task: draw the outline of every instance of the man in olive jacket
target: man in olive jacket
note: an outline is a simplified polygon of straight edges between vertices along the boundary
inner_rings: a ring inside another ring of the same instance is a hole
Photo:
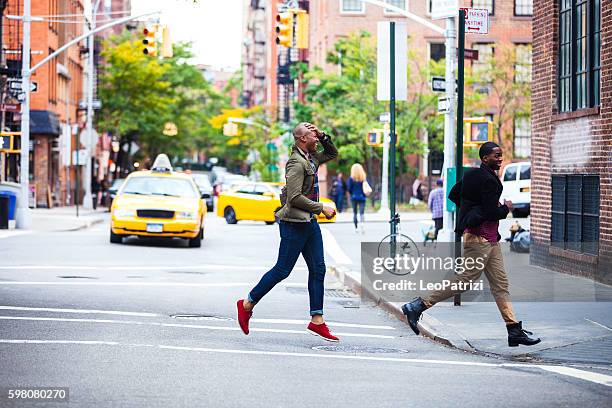
[[[322,235],[315,215],[323,213],[328,220],[334,217],[335,211],[319,202],[318,166],[337,157],[338,152],[330,137],[310,123],[300,123],[293,131],[295,143],[291,156],[286,164],[286,184],[281,194],[281,209],[277,212],[281,239],[277,261],[274,267],[266,273],[248,295],[247,299],[238,300],[237,305],[239,325],[245,334],[249,334],[249,322],[254,306],[278,283],[289,276],[300,254],[302,254],[307,264],[309,272],[308,283],[311,321],[307,329],[311,333],[329,341],[338,341],[338,338],[331,334],[323,319],[323,308],[325,265]],[[318,153],[319,142],[323,147],[323,151]]]

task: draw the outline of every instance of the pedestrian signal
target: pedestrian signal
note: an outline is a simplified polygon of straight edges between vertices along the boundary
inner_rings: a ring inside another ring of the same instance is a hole
[[[366,144],[367,144],[374,147],[381,147],[383,144],[383,131],[379,129],[373,129],[373,130],[366,134]]]
[[[464,129],[465,139],[464,145],[473,147],[477,147],[488,141],[493,141],[493,123],[485,117],[480,117],[478,118],[468,118],[464,119]]]
[[[308,49],[309,39],[309,17],[308,13],[304,10],[293,10],[296,17],[296,22],[295,26],[296,32],[296,48],[301,49]]]
[[[276,44],[291,48],[293,45],[293,13],[289,12],[281,13],[276,15],[276,29],[275,27],[276,35]]]

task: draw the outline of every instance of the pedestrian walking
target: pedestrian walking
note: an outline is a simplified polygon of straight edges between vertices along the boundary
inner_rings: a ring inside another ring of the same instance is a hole
[[[338,212],[342,213],[344,205],[344,200],[346,193],[347,189],[347,185],[343,177],[343,175],[340,171],[337,176],[334,178],[332,186],[332,199],[334,200]]]
[[[439,178],[436,182],[437,187],[429,194],[428,202],[428,206],[432,212],[432,218],[434,222],[435,226],[435,239],[437,240],[439,230],[443,228],[443,217],[444,201],[445,197],[443,187],[443,180]]]
[[[337,157],[338,152],[330,137],[318,129],[314,124],[300,123],[293,131],[295,144],[285,169],[286,184],[281,193],[281,209],[277,212],[281,239],[277,261],[273,268],[263,275],[259,282],[251,291],[246,299],[237,300],[238,320],[240,327],[245,334],[249,334],[249,320],[252,315],[254,306],[278,283],[289,276],[301,253],[308,267],[308,285],[311,321],[307,328],[309,332],[326,340],[336,342],[340,340],[330,332],[323,318],[324,280],[326,271],[322,235],[315,215],[323,213],[327,219],[332,219],[336,212],[331,207],[325,207],[319,201],[318,166]],[[323,152],[316,152],[319,142],[323,147]]]
[[[423,312],[437,303],[464,291],[459,289],[478,279],[483,271],[488,279],[495,302],[506,325],[508,336],[508,345],[514,347],[520,344],[530,346],[540,343],[540,339],[529,337],[532,333],[522,328],[522,322],[516,319],[510,299],[508,282],[499,241],[501,237],[498,232],[500,218],[504,219],[513,208],[512,201],[505,201],[503,205],[499,203],[503,188],[495,171],[500,169],[503,159],[502,149],[494,142],[485,142],[479,150],[479,156],[482,162],[479,168],[467,170],[462,181],[456,184],[448,196],[459,208],[459,213],[456,232],[463,234],[464,248],[464,265],[477,265],[472,268],[467,267],[465,271],[453,279],[447,288],[435,291],[424,298],[417,298],[401,307],[414,333],[419,334],[418,321]],[[478,258],[482,262],[476,262]],[[484,268],[478,266],[484,264]]]
[[[354,163],[351,168],[351,173],[348,182],[348,192],[350,196],[353,210],[353,219],[356,233],[360,232],[364,235],[365,231],[364,223],[365,219],[364,215],[366,202],[367,190],[372,191],[368,184],[365,171],[360,163]],[[358,219],[358,212],[359,214],[359,222]]]

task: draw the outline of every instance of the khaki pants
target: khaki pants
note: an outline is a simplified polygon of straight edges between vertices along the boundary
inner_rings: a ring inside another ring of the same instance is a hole
[[[488,279],[492,294],[504,321],[508,324],[517,323],[513,310],[509,295],[508,286],[508,280],[505,272],[500,244],[491,245],[486,239],[472,234],[466,233],[464,236],[464,258],[483,258],[485,265],[484,269],[480,268],[467,269],[461,274],[456,276],[452,281],[466,283],[478,280],[483,271]],[[447,289],[435,291],[423,300],[426,306],[429,307],[464,291]]]

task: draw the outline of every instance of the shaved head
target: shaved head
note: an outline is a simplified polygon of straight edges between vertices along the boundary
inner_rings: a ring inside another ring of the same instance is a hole
[[[295,139],[299,138],[305,135],[309,132],[311,132],[311,130],[307,128],[308,123],[304,122],[300,123],[295,127],[293,131],[293,135]]]

